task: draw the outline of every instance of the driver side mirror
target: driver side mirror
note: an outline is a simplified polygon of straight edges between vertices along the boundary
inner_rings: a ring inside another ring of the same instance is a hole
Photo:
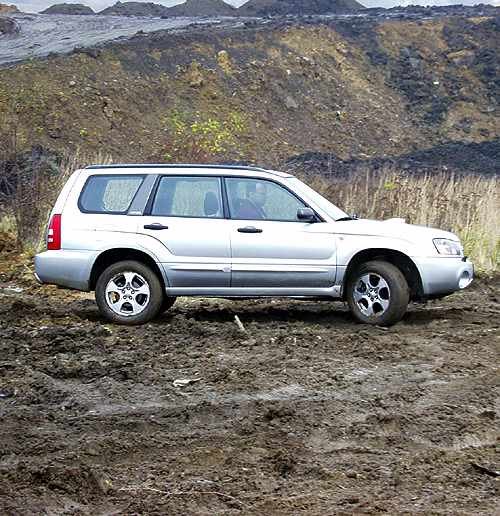
[[[297,211],[297,218],[299,221],[310,222],[316,222],[317,218],[314,212],[311,208],[299,208]]]

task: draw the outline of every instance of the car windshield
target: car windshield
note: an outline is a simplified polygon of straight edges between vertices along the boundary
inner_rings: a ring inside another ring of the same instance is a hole
[[[299,193],[303,193],[306,197],[324,211],[332,218],[336,221],[340,219],[351,219],[344,211],[337,207],[306,184],[294,177],[290,178],[287,178],[287,182],[291,188]]]

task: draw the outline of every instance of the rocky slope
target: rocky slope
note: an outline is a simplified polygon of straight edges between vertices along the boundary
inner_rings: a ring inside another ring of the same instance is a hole
[[[155,17],[160,16],[168,16],[169,10],[168,8],[162,5],[149,2],[123,2],[117,1],[115,4],[99,12],[100,15],[127,16],[151,16]]]
[[[360,3],[355,0],[250,0],[238,9],[239,14],[245,16],[264,16],[287,15],[306,15],[351,12],[365,8]]]
[[[184,16],[188,17],[201,16],[235,16],[238,12],[236,8],[228,4],[222,0],[187,0],[186,2],[169,8],[168,12],[170,16]]]
[[[292,156],[312,151],[331,153],[341,160],[365,160],[412,155],[424,149],[455,154],[446,143],[479,144],[495,140],[500,132],[498,112],[499,72],[499,18],[494,16],[398,20],[349,18],[335,21],[277,21],[236,28],[194,28],[175,33],[165,31],[136,37],[97,48],[39,61],[33,61],[0,71],[0,126],[17,128],[20,147],[38,144],[61,152],[79,148],[83,153],[111,153],[117,160],[163,160],[168,139],[167,129],[173,117],[215,119],[222,123],[237,117],[244,122],[234,155],[227,158],[258,162],[273,166]]]
[[[89,7],[85,5],[81,4],[74,4],[62,3],[53,5],[46,9],[40,12],[43,14],[56,14],[69,15],[90,15],[95,14],[93,10]]]

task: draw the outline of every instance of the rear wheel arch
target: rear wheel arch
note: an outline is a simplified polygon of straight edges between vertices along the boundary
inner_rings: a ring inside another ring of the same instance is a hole
[[[349,262],[343,280],[343,298],[345,301],[346,291],[345,285],[347,285],[351,275],[364,263],[371,261],[385,261],[397,267],[402,273],[407,281],[410,292],[410,300],[418,300],[423,298],[423,285],[421,276],[417,267],[411,258],[402,252],[391,249],[381,248],[372,248],[363,250],[355,254]]]
[[[106,268],[115,263],[128,260],[134,260],[142,263],[150,267],[152,271],[156,274],[164,291],[166,290],[165,279],[157,262],[146,252],[131,248],[113,248],[103,252],[96,258],[91,271],[89,285],[89,290],[95,290],[98,278]]]

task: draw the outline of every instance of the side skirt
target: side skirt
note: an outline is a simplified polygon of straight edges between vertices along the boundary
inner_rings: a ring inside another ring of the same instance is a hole
[[[167,287],[167,295],[172,296],[197,296],[201,297],[244,298],[275,297],[315,298],[322,297],[332,298],[337,299],[341,297],[341,287],[336,285],[331,287],[325,288],[266,288],[218,287]]]

